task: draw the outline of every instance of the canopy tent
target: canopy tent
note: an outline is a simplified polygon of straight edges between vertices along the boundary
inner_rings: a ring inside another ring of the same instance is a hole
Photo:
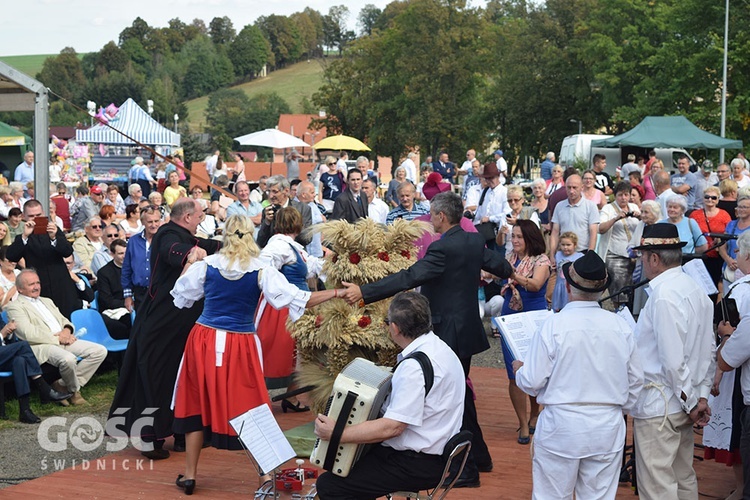
[[[30,146],[31,142],[31,138],[15,128],[3,122],[0,122],[0,146]]]
[[[674,147],[712,149],[741,149],[743,144],[740,140],[726,139],[702,130],[696,126],[685,117],[681,116],[648,116],[634,128],[622,134],[610,138],[591,141],[591,147],[610,147],[637,146],[647,148],[669,148]]]
[[[119,132],[126,134],[142,144],[149,145],[180,146],[180,135],[162,126],[129,97],[120,107],[114,118],[109,121],[109,126],[100,123],[88,129],[76,131],[76,142],[108,144],[133,145],[136,144]]]

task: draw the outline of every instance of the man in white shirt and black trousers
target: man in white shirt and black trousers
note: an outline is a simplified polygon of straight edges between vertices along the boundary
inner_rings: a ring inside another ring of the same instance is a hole
[[[645,500],[674,498],[698,500],[698,490],[696,474],[693,467],[694,439],[693,425],[706,426],[711,414],[707,401],[715,371],[715,336],[713,330],[713,305],[704,290],[690,277],[682,271],[682,247],[687,243],[680,241],[677,227],[669,223],[657,223],[644,228],[640,246],[633,248],[642,253],[643,273],[650,281],[647,290],[649,297],[639,317],[636,329],[636,341],[644,372],[644,387],[633,409],[637,480],[640,497]]]
[[[544,405],[536,427],[533,460],[533,499],[572,499],[574,491],[577,498],[614,499],[617,493],[622,455],[626,432],[623,411],[629,410],[638,398],[643,384],[643,374],[632,329],[625,320],[601,308],[597,302],[611,281],[604,262],[596,253],[590,251],[573,263],[562,266],[570,301],[559,314],[546,320],[532,340],[525,361],[513,360],[517,386]]]
[[[353,467],[346,478],[326,472],[317,479],[317,492],[321,500],[333,500],[377,498],[396,491],[417,491],[432,488],[440,482],[445,464],[442,454],[449,439],[459,432],[463,416],[465,379],[460,361],[450,347],[432,332],[431,315],[428,298],[415,292],[400,292],[392,300],[386,321],[392,338],[402,349],[399,361],[418,350],[428,356],[434,373],[432,387],[426,395],[426,379],[420,363],[415,359],[408,359],[397,365],[392,380],[392,391],[383,406],[384,416],[374,420],[344,427],[340,443],[377,443]],[[320,439],[330,440],[336,420],[320,413],[315,420],[315,433]]]

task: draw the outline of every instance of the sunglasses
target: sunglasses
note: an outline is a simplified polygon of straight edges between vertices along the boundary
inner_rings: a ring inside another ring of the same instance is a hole
[[[719,198],[720,197],[713,195],[715,196],[709,195],[704,195],[704,199],[709,200],[718,200]]]

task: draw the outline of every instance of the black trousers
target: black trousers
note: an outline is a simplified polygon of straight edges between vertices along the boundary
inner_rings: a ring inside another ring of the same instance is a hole
[[[739,449],[742,460],[742,465],[744,481],[743,498],[750,498],[750,406],[746,406],[743,410],[741,416],[742,428],[741,432]]]
[[[471,449],[469,453],[462,477],[470,478],[478,476],[477,464],[484,466],[489,465],[492,461],[487,445],[484,440],[482,431],[478,421],[478,416],[474,400],[474,394],[467,382],[464,406],[464,412],[461,430],[467,430],[471,432],[473,436]],[[471,357],[466,358],[460,358],[466,379],[468,379],[471,366]]]
[[[329,472],[323,473],[316,482],[317,490],[320,500],[372,500],[396,491],[419,491],[435,487],[440,480],[445,465],[441,456],[407,451],[399,451],[377,444],[371,447],[370,451],[357,462],[347,477],[340,477]]]
[[[116,340],[129,339],[132,325],[131,324],[131,315],[127,314],[123,316],[118,320],[113,319],[102,313],[102,317],[106,327],[111,337]]]
[[[0,371],[12,371],[16,393],[18,397],[29,395],[30,391],[29,377],[41,375],[42,371],[28,342],[24,341],[16,341],[0,347]]]

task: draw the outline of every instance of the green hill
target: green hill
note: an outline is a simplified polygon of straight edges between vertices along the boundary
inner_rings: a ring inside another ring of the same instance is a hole
[[[325,61],[311,60],[307,62],[300,62],[283,69],[272,72],[266,77],[236,86],[231,88],[243,90],[250,98],[260,93],[277,92],[290,106],[293,113],[303,113],[302,102],[304,98],[310,99],[322,84]],[[205,123],[205,110],[208,100],[208,95],[186,102],[189,114],[189,124],[194,132],[201,132]]]
[[[0,60],[20,71],[34,78],[41,70],[44,62],[48,57],[53,57],[59,54],[37,54],[33,55],[9,56],[0,56]],[[83,57],[84,54],[78,54],[79,59]]]

